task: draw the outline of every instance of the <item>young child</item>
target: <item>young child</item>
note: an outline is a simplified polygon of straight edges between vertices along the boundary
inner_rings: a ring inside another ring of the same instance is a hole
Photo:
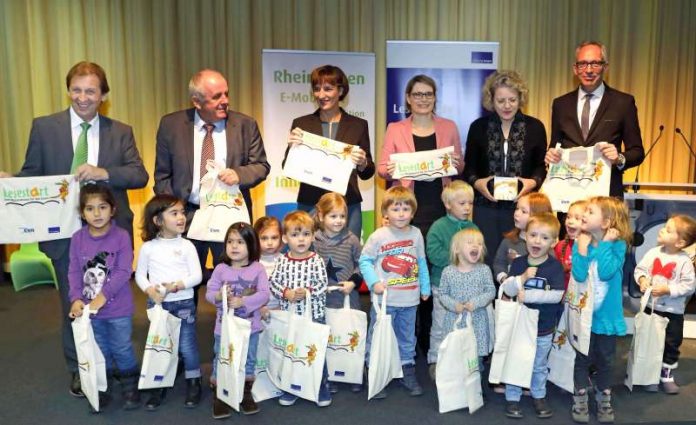
[[[490,268],[484,264],[485,247],[483,234],[476,227],[469,227],[457,232],[451,240],[450,263],[442,272],[439,289],[439,297],[434,299],[443,306],[442,329],[443,339],[448,333],[453,331],[455,322],[461,313],[466,312],[472,315],[472,321],[476,338],[479,361],[479,371],[483,371],[483,357],[489,354],[490,337],[489,332],[489,319],[486,307],[495,297],[495,286]],[[440,340],[437,346],[431,348],[439,349]],[[461,323],[461,328],[466,325]]]
[[[145,206],[142,228],[142,238],[144,242],[140,249],[135,278],[140,289],[148,295],[147,309],[159,304],[171,314],[181,319],[179,342],[179,354],[183,360],[187,387],[184,405],[190,408],[196,407],[200,403],[201,393],[201,379],[200,358],[196,330],[196,306],[193,295],[195,288],[201,281],[202,275],[197,253],[193,243],[182,237],[186,223],[184,204],[181,200],[171,195],[162,194],[154,197]],[[161,404],[166,394],[166,388],[150,390],[150,396],[145,404],[146,410],[156,410]]]
[[[443,189],[441,199],[448,213],[434,222],[427,233],[426,249],[427,257],[431,265],[430,270],[430,279],[433,301],[432,322],[430,332],[430,341],[427,359],[431,379],[434,379],[438,349],[447,332],[443,327],[443,319],[445,312],[443,305],[439,301],[439,295],[440,281],[444,268],[450,265],[451,253],[450,246],[454,235],[462,229],[472,228],[479,229],[471,220],[474,196],[473,189],[470,185],[460,180],[454,180]]]
[[[229,227],[225,236],[225,249],[221,257],[221,263],[216,266],[207,285],[206,300],[215,305],[217,312],[214,333],[214,350],[215,356],[211,378],[211,386],[215,387],[218,360],[220,352],[220,344],[222,317],[222,287],[227,284],[228,296],[228,307],[234,309],[234,315],[248,320],[252,323],[246,362],[243,399],[240,405],[241,412],[246,415],[254,414],[260,411],[251,393],[255,375],[256,356],[259,335],[263,328],[260,308],[267,303],[269,298],[269,283],[264,267],[258,262],[260,249],[257,236],[251,225],[243,222],[236,222]],[[228,418],[231,414],[230,407],[217,398],[215,389],[213,389],[213,419]]]
[[[314,237],[314,221],[306,211],[294,211],[285,216],[283,223],[283,242],[287,244],[289,250],[277,260],[276,266],[270,279],[271,293],[280,299],[281,309],[285,311],[290,310],[292,303],[296,303],[295,308],[298,314],[303,314],[305,307],[305,297],[310,297],[311,311],[312,320],[317,323],[325,323],[325,314],[327,283],[326,267],[321,257],[310,250]],[[321,407],[329,406],[332,400],[328,385],[328,371],[324,362],[323,373],[319,391],[317,405]],[[283,406],[292,406],[297,400],[297,396],[284,392],[279,398],[279,404]]]
[[[259,262],[264,266],[267,276],[271,276],[277,260],[281,255],[282,241],[282,235],[280,222],[277,218],[270,216],[263,216],[254,223],[254,229],[258,237],[260,245],[260,255]],[[261,314],[263,319],[267,319],[270,315],[270,310],[278,310],[280,307],[280,300],[271,294],[268,303],[261,308]]]
[[[413,192],[403,186],[395,186],[386,191],[381,206],[381,213],[389,217],[389,224],[376,230],[365,243],[360,260],[360,270],[368,287],[376,294],[382,294],[388,287],[387,314],[391,315],[393,328],[397,337],[404,378],[400,381],[412,396],[418,396],[424,393],[416,377],[415,370],[416,338],[415,334],[416,312],[420,299],[427,300],[430,295],[430,283],[423,239],[419,229],[410,224],[417,207],[417,203]],[[368,333],[366,362],[369,366],[369,346],[376,317],[375,309],[371,309],[371,321]],[[386,398],[386,392],[382,391],[373,398]]]
[[[616,349],[616,337],[626,335],[626,327],[623,315],[622,298],[622,276],[626,250],[631,238],[628,211],[623,202],[617,198],[600,196],[590,198],[583,214],[581,227],[582,233],[578,235],[573,247],[571,273],[575,281],[582,282],[591,279],[594,297],[594,309],[592,319],[590,343],[590,351],[587,356],[576,350],[574,373],[575,393],[573,397],[572,417],[576,422],[587,423],[589,419],[588,397],[589,375],[589,368],[592,363],[597,370],[591,381],[594,385],[598,420],[603,423],[614,422],[614,411],[611,404],[611,383],[613,362]]]
[[[552,209],[550,201],[545,194],[537,192],[533,192],[519,198],[513,216],[515,228],[504,235],[504,238],[497,249],[493,264],[493,274],[498,284],[500,284],[507,278],[509,268],[513,260],[518,257],[526,254],[525,229],[530,216],[541,213],[551,213]]]
[[[123,408],[127,410],[137,409],[140,405],[140,397],[137,387],[140,371],[131,341],[134,306],[129,280],[132,272],[133,252],[130,236],[127,231],[117,226],[112,219],[115,213],[115,198],[107,186],[89,183],[81,188],[79,204],[81,217],[87,223],[71,237],[70,258],[68,270],[70,309],[69,317],[75,318],[88,313],[83,311],[87,304],[91,310],[98,310],[91,321],[96,341],[104,355],[109,389],[116,371],[120,377],[124,401]],[[107,392],[99,392],[100,407],[106,407],[110,400],[110,394],[107,388]]]
[[[553,334],[557,325],[562,306],[561,302],[565,291],[563,268],[558,260],[549,255],[552,246],[556,243],[560,229],[560,223],[552,213],[542,213],[530,216],[526,228],[526,249],[528,253],[513,260],[508,278],[503,283],[504,293],[510,297],[515,296],[528,307],[539,311],[536,347],[530,390],[537,418],[550,418],[553,413],[546,402],[546,382],[548,374],[548,356],[552,346]],[[523,389],[508,383],[505,387],[506,408],[505,413],[509,418],[522,418],[523,414],[519,404]]]
[[[563,267],[565,275],[565,288],[567,288],[570,277],[572,254],[572,248],[575,240],[580,232],[582,218],[587,202],[584,200],[579,200],[572,203],[569,208],[565,220],[565,225],[566,233],[564,239],[555,245],[553,251],[554,255],[561,263]]]
[[[678,365],[681,344],[683,339],[683,328],[685,307],[696,286],[693,263],[684,249],[696,242],[696,219],[685,215],[673,215],[659,232],[657,238],[658,246],[648,251],[634,270],[634,276],[642,292],[649,290],[655,299],[654,313],[669,319],[667,327],[663,357],[663,364],[660,382],[665,393],[676,394],[680,391],[673,374]],[[646,386],[647,391],[656,392],[659,385]],[[650,303],[645,312],[650,312]]]
[[[358,266],[361,250],[359,239],[346,227],[347,221],[347,205],[343,196],[337,193],[330,192],[323,195],[316,205],[316,221],[317,229],[314,242],[314,251],[320,255],[326,266],[329,287],[337,287],[341,289],[328,292],[326,298],[326,308],[342,308],[344,303],[344,296],[349,294],[351,309],[360,310],[359,295],[357,289],[362,281]],[[338,392],[338,385],[329,381],[329,389],[332,394]],[[359,392],[363,389],[361,384],[351,385],[351,392]]]

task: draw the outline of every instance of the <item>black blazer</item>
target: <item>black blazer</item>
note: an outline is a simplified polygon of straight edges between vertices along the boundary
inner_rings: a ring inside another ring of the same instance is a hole
[[[568,148],[582,146],[591,146],[602,140],[614,144],[619,152],[623,153],[626,159],[625,167],[620,171],[615,165],[611,171],[610,196],[623,197],[622,177],[623,171],[641,164],[644,158],[644,152],[634,97],[630,95],[611,88],[605,83],[605,91],[589,132],[587,140],[583,141],[580,125],[577,114],[578,89],[554,99],[552,106],[552,121],[550,147],[555,147],[556,143],[561,143],[561,148]]]
[[[367,164],[363,171],[359,172],[355,168],[350,177],[345,199],[347,204],[351,205],[362,201],[357,179],[358,175],[363,180],[367,180],[375,174],[375,165],[371,156],[368,124],[366,120],[350,115],[341,108],[341,117],[335,140],[348,144],[357,145],[366,152]],[[321,122],[318,109],[313,114],[302,116],[292,121],[291,130],[298,127],[307,132],[319,135],[323,135]],[[317,203],[326,190],[301,182],[297,199],[298,203],[313,205]],[[283,161],[283,166],[289,150],[288,145]]]

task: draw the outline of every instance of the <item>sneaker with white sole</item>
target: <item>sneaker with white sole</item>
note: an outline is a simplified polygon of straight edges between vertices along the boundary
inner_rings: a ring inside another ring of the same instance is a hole
[[[290,406],[294,405],[298,398],[298,397],[292,394],[285,392],[283,392],[279,398],[278,401],[281,406]]]

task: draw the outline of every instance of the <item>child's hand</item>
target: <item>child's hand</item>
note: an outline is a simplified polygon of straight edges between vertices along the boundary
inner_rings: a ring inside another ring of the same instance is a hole
[[[520,288],[517,295],[517,299],[519,303],[524,303],[525,295],[525,290],[523,286],[522,288]]]
[[[243,307],[244,303],[242,297],[228,296],[228,306],[234,309],[237,309]]]
[[[668,284],[660,284],[656,285],[653,285],[651,293],[652,296],[656,297],[666,295],[670,295],[670,291],[669,286]]]
[[[468,302],[463,304],[464,309],[469,312],[473,312],[475,308],[472,302]]]
[[[380,282],[374,284],[374,285],[372,289],[373,292],[378,295],[383,294],[386,288],[386,287],[384,283],[380,281]]]
[[[72,303],[71,308],[69,313],[69,317],[74,319],[75,318],[82,316],[84,307],[85,306],[83,301],[81,300],[77,300]]]
[[[261,318],[264,320],[268,320],[270,317],[270,310],[267,306],[263,306],[260,310]]]
[[[153,302],[157,304],[161,304],[165,298],[165,294],[160,290],[161,286],[159,285],[151,285],[145,291],[148,296]]]
[[[618,230],[615,228],[609,228],[605,234],[603,238],[603,241],[608,241],[612,242],[618,240],[620,235]]]
[[[651,283],[649,279],[647,277],[643,276],[642,275],[639,279],[639,283],[640,291],[643,293],[649,288]]]
[[[461,314],[465,309],[465,304],[463,303],[456,303],[455,306],[455,311],[457,314]]]
[[[351,293],[355,287],[355,286],[354,282],[350,281],[341,281],[343,282],[339,282],[339,284],[342,287],[341,292],[347,295]]]
[[[305,299],[308,293],[306,289],[307,288],[298,288],[294,290],[295,295],[294,300],[295,301],[300,301]]]
[[[583,232],[581,233],[580,233],[576,239],[576,243],[578,244],[578,252],[583,255],[587,255],[587,249],[590,244],[592,240],[592,238],[590,234]]]
[[[107,301],[105,297],[101,291],[89,304],[90,308],[91,309],[96,311],[98,310],[105,305]]]
[[[175,282],[165,283],[162,284],[168,293],[176,293],[181,289],[184,287],[183,282],[179,281]]]
[[[428,295],[421,295],[421,299],[422,301],[426,301],[431,297]]]
[[[522,276],[522,281],[525,282],[530,279],[536,276],[537,271],[539,267],[528,267],[525,271]]]

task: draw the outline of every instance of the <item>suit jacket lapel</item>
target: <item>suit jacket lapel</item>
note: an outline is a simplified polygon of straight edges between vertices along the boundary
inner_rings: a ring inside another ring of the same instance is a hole
[[[57,126],[56,128],[58,137],[59,146],[57,146],[57,154],[56,159],[62,163],[59,169],[66,170],[64,174],[69,174],[74,153],[74,149],[72,143],[72,133],[69,108],[59,118],[56,122]]]
[[[111,122],[104,117],[100,115],[99,118],[99,138],[98,142],[99,148],[97,165],[103,168],[106,164],[106,160],[110,153],[108,149],[110,145],[111,133]]]
[[[579,141],[578,146],[582,146],[584,142],[583,139],[582,132],[577,112],[578,90],[576,90],[573,94],[569,99],[569,103],[567,106],[566,110],[570,117],[570,121],[573,123],[572,130],[575,134],[570,137],[571,140],[575,140]]]
[[[186,180],[191,182],[193,179],[194,143],[194,120],[195,108],[190,108],[187,113],[187,119],[184,123],[185,128],[182,134],[184,138],[182,145],[184,150],[185,156],[188,162],[186,168],[189,173]]]

